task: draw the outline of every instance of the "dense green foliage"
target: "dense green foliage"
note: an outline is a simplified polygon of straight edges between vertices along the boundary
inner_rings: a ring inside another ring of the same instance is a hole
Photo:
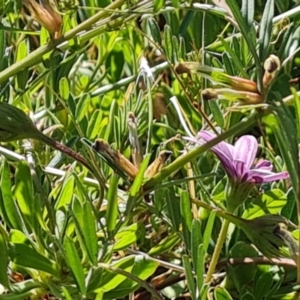
[[[203,1],[123,0],[59,0],[56,4],[51,0],[1,0],[0,4],[1,16],[0,39],[0,169],[0,299],[184,299],[299,299],[300,265],[297,224],[300,218],[300,174],[298,152],[300,133],[300,55],[300,8],[298,1],[252,0]],[[244,188],[243,178],[233,179],[210,148],[225,140],[231,144],[245,134],[255,136],[259,146],[255,162],[265,159],[272,162],[274,173],[290,175],[275,181],[261,181]],[[209,142],[197,146],[190,142],[200,129],[220,133]]]

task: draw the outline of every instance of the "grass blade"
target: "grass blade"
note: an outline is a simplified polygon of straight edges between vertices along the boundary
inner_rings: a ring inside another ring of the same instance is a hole
[[[261,62],[264,62],[268,54],[269,46],[270,48],[270,43],[272,27],[272,21],[274,14],[274,0],[268,0],[265,6],[265,7],[260,25],[259,40],[259,57]]]

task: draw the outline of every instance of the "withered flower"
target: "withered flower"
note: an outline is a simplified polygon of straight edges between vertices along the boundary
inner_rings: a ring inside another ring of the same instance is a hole
[[[22,0],[23,5],[26,6],[29,11],[34,19],[41,25],[47,29],[47,30],[53,38],[58,38],[60,35],[61,28],[62,24],[62,19],[60,14],[59,14],[55,3],[54,0],[42,0],[43,6],[39,4],[34,0]]]

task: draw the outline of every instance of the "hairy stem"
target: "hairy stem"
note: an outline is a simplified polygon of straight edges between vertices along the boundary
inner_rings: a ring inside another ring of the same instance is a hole
[[[70,148],[58,142],[43,134],[39,132],[38,136],[35,136],[35,138],[56,149],[70,157],[79,162],[89,170],[93,173],[93,169],[89,164],[84,157]]]

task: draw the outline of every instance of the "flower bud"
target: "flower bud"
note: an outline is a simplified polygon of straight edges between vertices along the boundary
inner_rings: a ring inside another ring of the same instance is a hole
[[[123,177],[123,173],[125,173],[131,178],[135,178],[138,172],[138,169],[125,157],[118,151],[114,149],[111,148],[109,144],[105,141],[101,139],[97,139],[94,144],[93,147],[94,150],[97,151],[106,162],[106,163]]]
[[[254,81],[236,76],[231,76],[225,73],[222,69],[218,69],[213,67],[206,66],[196,62],[185,62],[175,65],[175,71],[179,74],[185,73],[190,74],[196,72],[211,81],[217,84],[224,85],[233,89],[238,90],[253,92],[255,93],[258,92],[257,85]]]
[[[250,80],[235,76],[229,76],[229,78],[231,81],[230,85],[232,89],[245,91],[254,92],[258,92],[257,85],[254,81]]]
[[[280,61],[278,57],[274,55],[270,55],[266,60],[264,64],[265,74],[264,72],[263,81],[263,87],[265,88],[269,86],[271,82],[275,77],[277,73],[281,66],[281,65]]]
[[[56,38],[60,36],[60,32],[62,23],[62,19],[60,15],[57,11],[56,6],[53,0],[42,0],[43,4],[43,7],[34,0],[22,0],[22,3],[25,5],[32,15],[32,16],[38,23],[44,27],[45,27],[52,37]]]
[[[202,91],[202,96],[204,100],[209,100],[218,98],[219,99],[224,99],[230,101],[239,101],[243,104],[259,104],[264,102],[263,96],[258,93],[256,93],[245,91],[235,90],[227,88],[221,88],[219,89],[206,89]]]
[[[154,160],[152,164],[150,164],[145,172],[144,177],[145,178],[151,178],[155,175],[164,167],[165,163],[170,156],[171,154],[171,152],[164,150],[160,152],[158,157]]]
[[[203,90],[201,94],[204,101],[205,100],[209,100],[216,99],[218,98],[218,94],[216,93],[214,89],[208,88],[204,90]]]

